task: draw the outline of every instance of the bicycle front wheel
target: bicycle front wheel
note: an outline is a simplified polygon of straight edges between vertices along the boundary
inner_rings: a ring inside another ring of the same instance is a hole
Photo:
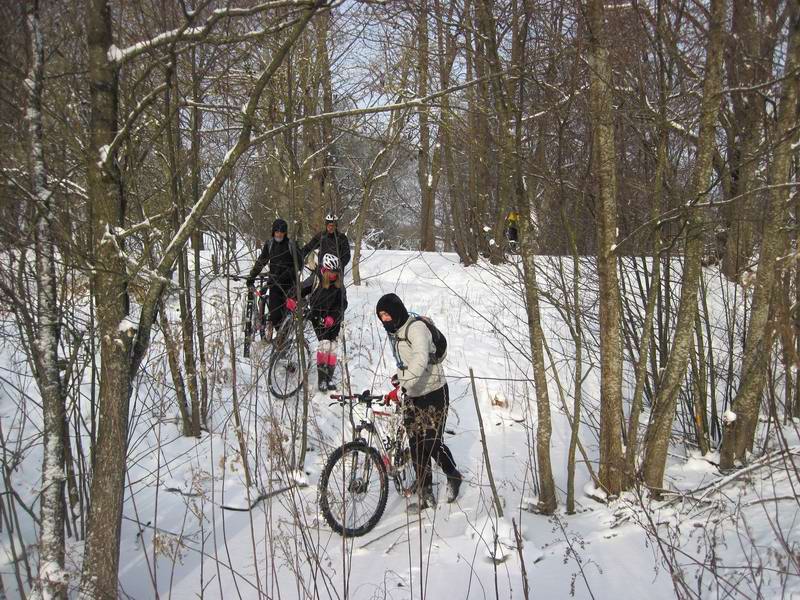
[[[354,537],[364,535],[373,529],[382,516],[386,506],[388,494],[388,477],[386,468],[378,452],[363,442],[356,441],[344,445],[336,449],[329,458],[321,476],[320,485],[320,508],[327,523],[335,531],[341,535]]]
[[[302,347],[297,342],[297,337],[294,331],[290,330],[287,335],[278,335],[274,343],[273,351],[270,357],[268,371],[268,384],[270,391],[275,397],[283,399],[288,398],[298,392],[302,386],[310,364],[309,349],[304,337],[302,341]]]
[[[395,439],[395,446],[393,454],[393,478],[396,490],[403,497],[410,497],[416,490],[416,472],[413,463],[408,437],[406,433],[405,427],[401,425],[397,429]]]

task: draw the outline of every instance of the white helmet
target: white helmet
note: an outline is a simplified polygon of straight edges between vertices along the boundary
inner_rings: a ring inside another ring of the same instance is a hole
[[[338,218],[335,213],[331,212],[329,212],[325,217],[325,222],[328,223],[334,223],[338,222]]]
[[[340,263],[338,257],[332,254],[328,254],[323,255],[322,264],[322,268],[327,270],[334,271],[338,271]]]

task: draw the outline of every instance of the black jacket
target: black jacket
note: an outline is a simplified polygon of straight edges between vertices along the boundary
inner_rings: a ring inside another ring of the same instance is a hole
[[[310,294],[309,303],[311,310],[311,317],[312,323],[321,323],[326,316],[332,316],[337,324],[342,321],[347,305],[347,301],[345,288],[332,285],[327,289],[320,285]]]
[[[325,254],[332,254],[338,257],[340,262],[340,268],[343,272],[345,267],[349,262],[351,257],[349,241],[345,234],[337,230],[328,235],[327,231],[323,231],[315,235],[302,249],[303,260],[312,251],[319,248],[319,263]]]
[[[272,282],[285,287],[290,287],[297,283],[299,270],[302,265],[302,261],[297,243],[287,238],[280,242],[271,238],[265,243],[257,260],[249,275],[251,279],[259,275],[265,266],[269,263],[269,272]]]

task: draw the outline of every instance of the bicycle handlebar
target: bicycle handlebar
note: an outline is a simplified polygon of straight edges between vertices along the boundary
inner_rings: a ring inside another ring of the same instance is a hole
[[[230,275],[227,277],[234,281],[246,281],[249,277],[245,275]],[[269,274],[262,274],[255,277],[256,280],[260,280],[262,283],[268,280],[270,276]]]
[[[384,399],[384,395],[373,395],[370,390],[365,390],[360,394],[334,394],[330,395],[330,398],[341,404],[349,400],[354,400],[368,404],[375,401]]]

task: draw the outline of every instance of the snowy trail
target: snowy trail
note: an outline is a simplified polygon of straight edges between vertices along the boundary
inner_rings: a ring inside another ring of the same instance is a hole
[[[305,595],[294,574],[298,570],[311,582],[317,559],[328,576],[316,575],[319,598],[340,597],[344,588],[343,572],[348,572],[350,598],[370,598],[384,588],[390,598],[443,598],[522,597],[518,551],[506,547],[504,563],[492,562],[494,516],[468,373],[474,368],[492,465],[507,516],[499,525],[500,536],[512,547],[511,518],[519,525],[524,539],[523,556],[533,596],[566,597],[574,587],[575,597],[620,598],[620,590],[637,597],[636,589],[652,598],[672,597],[671,586],[662,573],[653,575],[653,559],[640,530],[633,525],[609,533],[606,527],[613,517],[608,509],[585,497],[578,500],[584,512],[572,517],[559,516],[565,531],[549,518],[525,511],[535,495],[531,485],[529,440],[535,421],[524,396],[524,381],[529,375],[525,363],[507,342],[524,343],[525,333],[517,331],[524,309],[516,292],[506,288],[486,270],[464,270],[454,256],[405,252],[377,252],[364,257],[364,287],[348,286],[347,357],[353,390],[385,391],[394,368],[384,333],[373,313],[379,296],[392,290],[405,300],[410,310],[431,316],[448,337],[447,373],[451,392],[451,409],[445,438],[467,480],[458,502],[450,506],[444,502],[444,479],[438,471],[434,477],[440,505],[420,518],[406,514],[406,501],[391,488],[385,514],[372,533],[345,541],[328,529],[318,510],[316,486],[328,452],[352,435],[342,409],[320,394],[313,396],[310,418],[310,448],[306,463],[307,487],[296,487],[257,502],[251,512],[222,511],[222,506],[247,506],[259,492],[245,490],[232,450],[235,444],[230,427],[220,431],[220,413],[215,414],[216,434],[201,441],[179,440],[170,445],[169,456],[180,463],[181,450],[194,458],[180,465],[169,481],[182,482],[185,493],[201,471],[215,474],[202,482],[207,556],[203,563],[206,597],[256,597],[257,576],[266,597]],[[255,353],[252,361],[239,361],[240,404],[251,436],[270,414],[285,427],[289,426],[295,401],[272,400],[266,392],[266,353]],[[195,598],[200,588],[200,530],[196,516],[190,515],[194,543],[187,541],[174,575],[169,567],[158,568],[158,588],[168,595],[171,576],[173,598]],[[126,593],[138,598],[152,585],[141,575],[147,571],[142,546],[131,523],[126,523],[121,579]],[[554,408],[553,464],[560,486],[564,487],[569,424]],[[158,522],[179,524],[197,498],[161,491]],[[154,508],[152,481],[135,496],[140,521],[150,521]],[[267,492],[285,488],[284,479],[265,466],[258,475]],[[577,561],[568,555],[572,546],[581,557],[591,593],[580,575]],[[220,560],[236,567],[216,569],[213,561],[214,535]],[[509,400],[509,408],[492,407],[490,399],[498,393]],[[219,411],[229,410],[229,389],[222,387]],[[261,463],[269,463],[267,443],[259,438]],[[228,453],[224,477],[218,468],[224,450]],[[293,516],[298,513],[309,526],[297,528]],[[577,490],[589,481],[579,468]],[[146,533],[144,547],[152,554],[152,542]],[[631,581],[630,572],[647,574]],[[590,433],[583,440],[592,448]],[[547,311],[544,319],[556,322]]]
[[[348,286],[349,307],[344,332],[352,391],[386,392],[395,369],[385,334],[373,311],[378,298],[389,290],[398,293],[412,311],[431,316],[448,338],[447,374],[451,398],[445,440],[466,480],[457,503],[446,505],[442,473],[433,471],[439,507],[416,518],[391,485],[386,511],[375,529],[363,537],[344,540],[329,529],[318,509],[317,484],[328,454],[353,435],[345,412],[322,393],[310,400],[308,452],[303,473],[289,472],[277,448],[286,448],[286,431],[299,417],[299,401],[270,398],[265,374],[270,348],[255,348],[250,360],[241,359],[241,332],[237,332],[237,392],[256,486],[246,488],[232,417],[232,380],[226,334],[225,279],[208,279],[205,293],[212,396],[211,432],[198,440],[182,437],[160,338],[154,344],[134,399],[120,574],[121,590],[130,598],[168,598],[344,598],[387,598],[523,598],[521,559],[524,563],[532,598],[665,599],[676,596],[669,573],[644,531],[645,519],[634,497],[606,506],[578,492],[576,515],[564,514],[569,427],[554,380],[550,382],[553,428],[551,451],[560,509],[552,518],[533,513],[532,450],[536,421],[523,304],[512,264],[497,272],[487,265],[462,268],[454,255],[377,250],[366,254],[362,267],[364,286]],[[735,480],[700,503],[670,502],[654,505],[656,521],[681,529],[688,557],[707,542],[698,536],[715,534],[722,544],[714,551],[735,565],[748,542],[770,557],[779,552],[773,528],[797,532],[800,515],[790,501],[798,482],[785,471],[765,480],[761,471],[746,481]],[[566,327],[553,307],[543,304],[543,325],[562,385],[571,388],[573,354]],[[721,479],[712,458],[692,456],[668,464],[667,479],[676,490],[692,490]],[[597,439],[591,425],[598,396],[597,369],[586,363],[583,392],[586,405],[580,437],[592,462],[597,460]],[[502,521],[495,520],[469,375],[473,368],[492,469],[506,515]],[[34,453],[14,475],[18,488],[36,493],[39,457]],[[82,544],[69,541],[68,567],[78,573]],[[588,472],[578,459],[575,490],[591,487]],[[796,578],[782,589],[771,579],[764,588],[778,595],[800,589]],[[522,558],[513,539],[512,518],[523,537]],[[502,562],[495,562],[494,529],[503,543]],[[3,364],[20,371],[19,360],[6,354]],[[15,414],[15,403],[2,403],[4,415]],[[20,379],[19,388],[31,394],[30,379]],[[732,507],[735,520],[718,512],[722,506]],[[783,511],[760,499],[772,495]],[[174,305],[167,314],[176,321]]]

